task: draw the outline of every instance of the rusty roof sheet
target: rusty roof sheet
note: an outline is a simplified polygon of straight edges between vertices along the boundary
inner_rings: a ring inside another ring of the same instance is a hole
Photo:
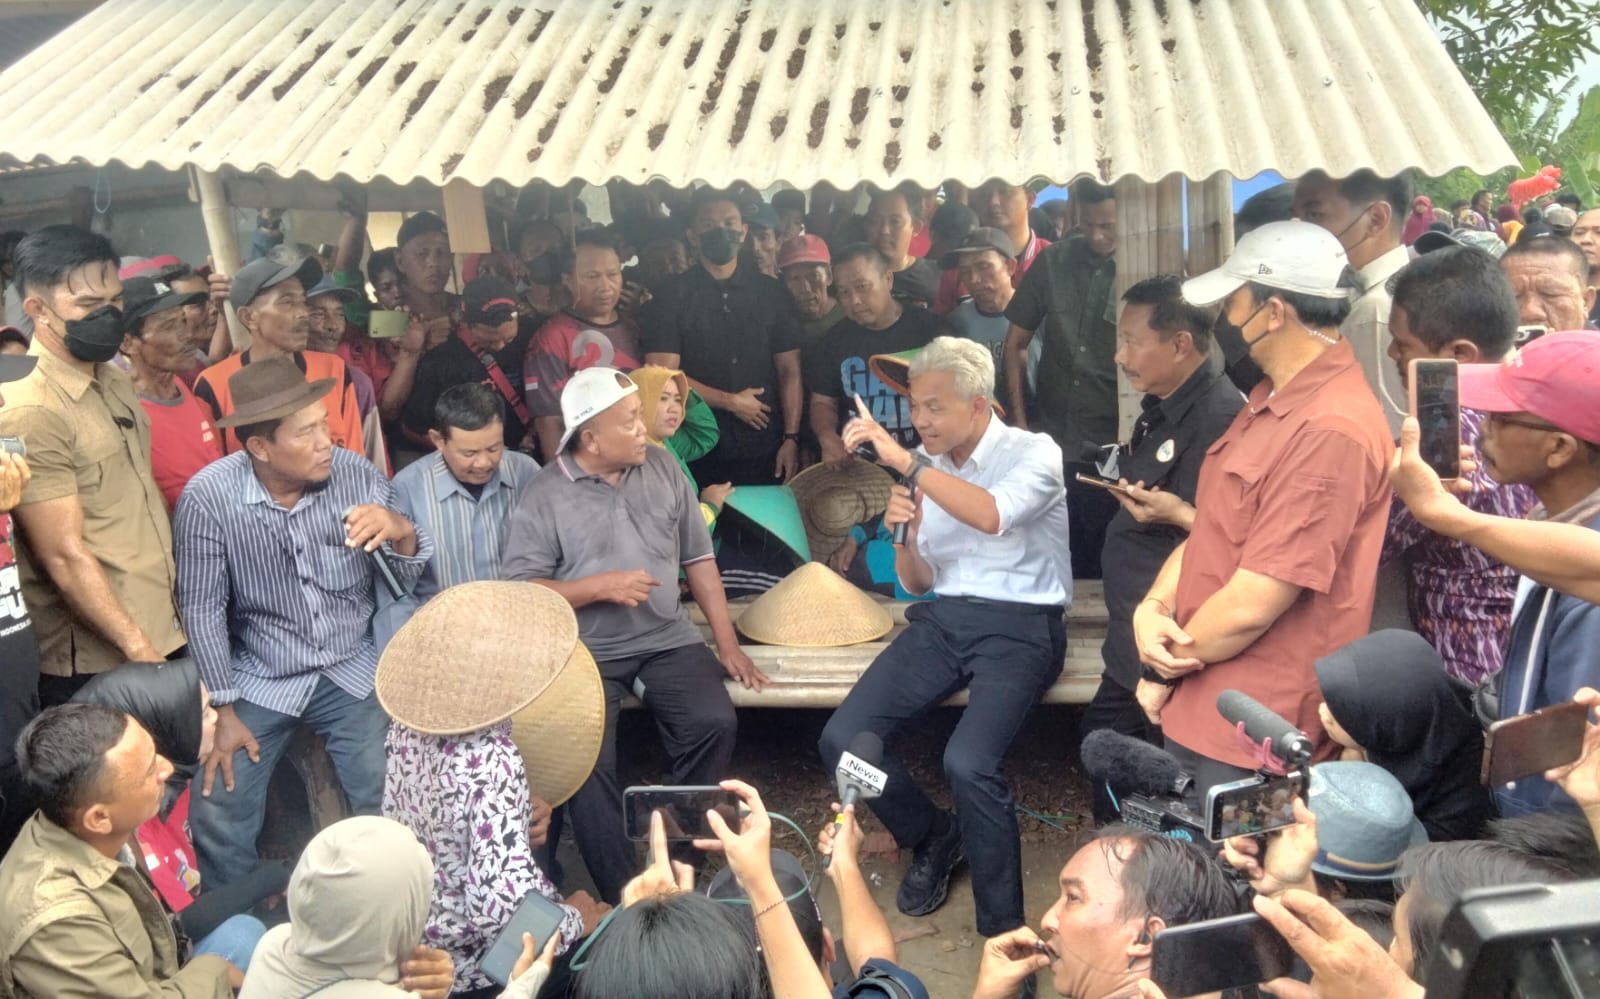
[[[322,178],[489,182],[647,180],[797,184],[1045,178],[1207,176],[1221,169],[1243,178],[1270,168],[1293,176],[1315,167],[1340,175],[1365,166],[1387,174],[1412,166],[1434,175],[1462,165],[1487,173],[1515,159],[1411,0],[432,0],[111,0],[0,74],[0,151],[20,159],[235,169]]]

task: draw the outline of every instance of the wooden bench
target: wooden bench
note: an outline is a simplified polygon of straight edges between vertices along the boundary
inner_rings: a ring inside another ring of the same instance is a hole
[[[871,662],[906,625],[905,610],[910,604],[879,597],[895,621],[894,629],[881,641],[835,648],[804,648],[746,643],[741,648],[773,682],[761,693],[749,691],[730,679],[727,686],[736,707],[824,708],[837,707]],[[1087,704],[1097,689],[1103,669],[1101,650],[1107,624],[1102,583],[1096,579],[1075,581],[1073,606],[1067,613],[1067,650],[1062,673],[1043,698],[1045,703]],[[691,606],[691,617],[710,638],[709,629],[698,606]],[[750,600],[743,599],[730,602],[730,613],[736,619]],[[955,705],[967,703],[964,690],[946,702]],[[637,706],[637,701],[630,698],[626,706]]]

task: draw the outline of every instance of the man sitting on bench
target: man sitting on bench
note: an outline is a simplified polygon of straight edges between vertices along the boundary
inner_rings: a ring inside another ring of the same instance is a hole
[[[964,856],[971,861],[978,933],[991,937],[1024,925],[1020,838],[1011,791],[1001,766],[1016,731],[1062,670],[1065,652],[1064,612],[1072,592],[1062,452],[1048,436],[1008,427],[991,411],[995,369],[988,349],[964,338],[937,337],[910,364],[911,417],[923,444],[909,452],[867,416],[847,424],[842,437],[852,451],[872,444],[879,463],[901,475],[907,484],[894,486],[884,522],[907,530],[896,550],[896,569],[903,588],[918,595],[932,590],[937,599],[907,608],[908,627],[871,665],[826,725],[819,744],[823,760],[831,769],[858,733],[871,730],[886,741],[903,726],[966,687],[971,699],[945,749],[944,766],[957,805],[954,816],[937,808],[898,761],[885,756],[886,790],[870,807],[901,845],[914,848],[913,861],[899,888],[898,906],[906,915],[926,915],[944,903],[951,875]]]

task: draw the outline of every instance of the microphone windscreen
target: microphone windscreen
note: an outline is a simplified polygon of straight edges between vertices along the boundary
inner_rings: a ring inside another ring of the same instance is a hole
[[[1229,689],[1217,694],[1216,705],[1218,713],[1229,722],[1244,724],[1246,734],[1256,743],[1269,740],[1276,744],[1282,739],[1300,735],[1299,730],[1291,723],[1259,702],[1238,690]]]
[[[1109,785],[1116,794],[1140,794],[1155,797],[1171,795],[1183,772],[1178,760],[1170,754],[1144,741],[1109,730],[1094,730],[1083,740],[1080,750],[1081,761],[1090,776]]]
[[[851,754],[863,762],[875,767],[881,764],[883,749],[882,739],[876,733],[868,731],[862,731],[855,736],[849,745],[848,750]]]

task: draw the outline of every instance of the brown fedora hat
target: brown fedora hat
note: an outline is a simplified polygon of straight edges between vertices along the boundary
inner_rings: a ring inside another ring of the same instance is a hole
[[[284,418],[323,398],[334,385],[334,379],[327,378],[308,383],[303,371],[289,357],[275,357],[244,365],[228,379],[228,386],[233,406],[233,411],[215,423],[220,428],[231,428]]]

